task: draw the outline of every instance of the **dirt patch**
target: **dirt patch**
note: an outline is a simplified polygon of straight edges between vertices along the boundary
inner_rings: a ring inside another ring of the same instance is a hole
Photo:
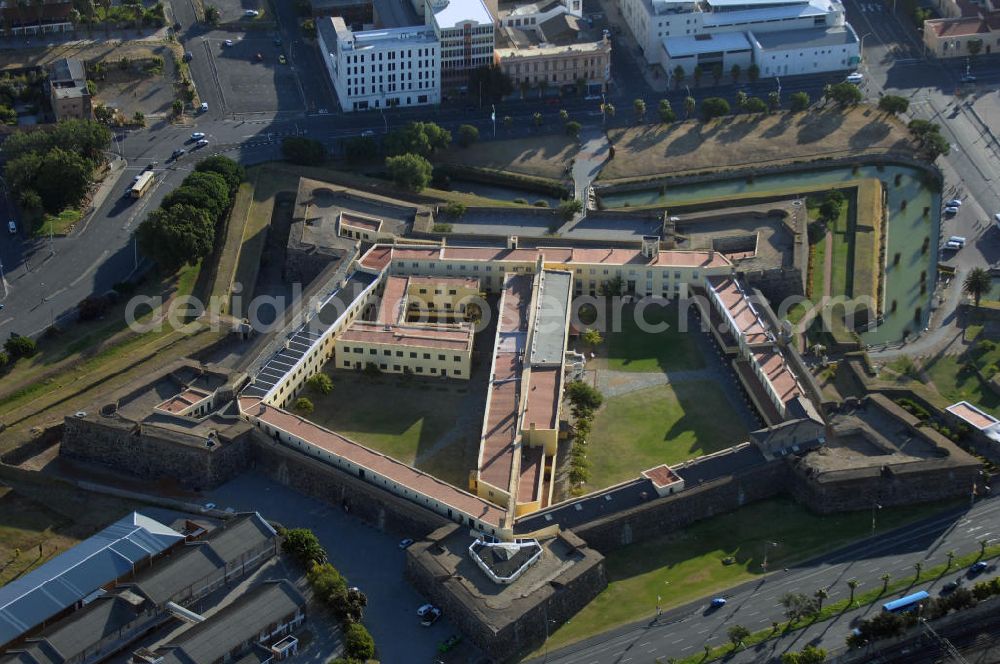
[[[579,143],[567,136],[542,136],[504,141],[496,141],[468,148],[454,147],[434,157],[436,163],[492,169],[559,180],[565,177],[567,168],[579,151]]]
[[[661,174],[700,172],[745,166],[758,166],[819,157],[845,157],[855,153],[913,152],[905,127],[896,119],[888,118],[871,108],[859,107],[845,112],[831,108],[796,114],[788,113],[728,117],[709,125],[691,121],[671,125],[645,126],[611,130],[608,135],[616,149],[616,156],[604,168],[598,178],[605,182]]]

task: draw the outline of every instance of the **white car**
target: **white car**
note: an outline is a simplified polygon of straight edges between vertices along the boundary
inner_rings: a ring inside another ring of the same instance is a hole
[[[195,132],[191,134],[191,140],[199,140],[204,138],[205,137],[205,133],[201,132]]]
[[[8,221],[8,229],[10,234],[16,234],[17,232],[17,226],[15,220],[14,221],[13,219]]]
[[[956,199],[949,200],[945,205],[949,207],[961,207],[962,203],[963,202],[959,199],[955,198]]]
[[[949,206],[944,208],[944,212],[946,215],[953,216],[959,212],[959,208],[954,206]]]
[[[227,39],[223,42],[225,47],[232,47],[233,45],[233,40],[229,39]]]
[[[200,106],[200,111],[203,112],[207,112],[209,107],[207,102],[202,102]]]
[[[846,82],[851,83],[858,84],[864,81],[864,75],[859,72],[853,72],[846,77]]]
[[[201,148],[207,147],[209,145],[209,141],[204,139],[198,141],[197,140],[196,147]]]
[[[417,616],[422,618],[435,608],[433,604],[428,603],[421,606],[417,610]]]
[[[245,17],[252,18],[259,16],[260,11],[250,9],[245,10],[244,15]]]
[[[1000,213],[995,213],[994,218],[997,228],[1000,229]]]

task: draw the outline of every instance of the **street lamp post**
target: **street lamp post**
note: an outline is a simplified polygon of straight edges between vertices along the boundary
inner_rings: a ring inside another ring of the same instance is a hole
[[[764,546],[764,550],[763,559],[761,565],[762,570],[766,572],[768,564],[767,561],[768,549],[771,547],[777,547],[779,542],[765,542]]]
[[[873,34],[869,32],[863,35],[860,39],[859,44],[859,57],[862,62],[864,60],[864,56],[863,51],[864,41],[866,37]]]
[[[871,535],[871,537],[875,537],[876,527],[876,520],[877,510],[881,509],[882,506],[876,502],[873,502],[872,507]]]
[[[777,92],[780,98],[781,92],[782,87],[781,89],[780,77],[776,76],[777,88]]]
[[[495,103],[491,107],[491,117],[493,133],[493,138],[496,139],[496,116]]]
[[[8,295],[7,286],[3,270],[3,265],[0,261],[0,283],[3,287],[3,295],[5,299]]]

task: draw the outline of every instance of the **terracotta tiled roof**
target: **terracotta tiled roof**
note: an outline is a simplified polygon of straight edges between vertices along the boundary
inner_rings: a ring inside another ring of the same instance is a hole
[[[241,411],[248,417],[258,419],[273,427],[293,435],[319,448],[379,475],[415,493],[431,497],[441,503],[460,511],[494,527],[498,527],[506,512],[491,503],[439,480],[410,466],[347,439],[312,422],[277,408],[261,403],[259,399],[240,397],[239,402]]]
[[[657,486],[662,487],[680,481],[680,477],[675,473],[666,465],[661,465],[642,472],[642,475],[653,482]]]
[[[210,396],[208,393],[193,389],[188,389],[183,392],[159,404],[156,408],[172,413],[178,413],[200,401]]]
[[[755,362],[760,366],[764,374],[774,388],[780,400],[783,404],[800,395],[801,391],[794,375],[788,368],[781,353],[771,349],[754,351],[752,354]]]
[[[406,294],[407,284],[407,277],[389,276],[386,282],[376,318],[377,323],[385,325],[390,325],[401,321],[403,312],[401,310],[400,306]]]
[[[925,22],[925,29],[929,27],[939,38],[958,37],[980,34],[985,34],[990,32],[990,28],[988,22],[977,16],[975,17],[969,17],[953,19],[940,19],[930,20]]]
[[[517,497],[517,503],[528,503],[539,499],[539,493],[541,489],[541,481],[544,456],[542,447],[523,447],[522,452],[520,474],[518,482]]]
[[[985,413],[965,402],[959,402],[948,407],[948,411],[972,425],[981,430],[988,428],[998,423],[997,419]]]
[[[744,335],[748,343],[752,344],[765,342],[769,340],[766,328],[749,301],[734,279],[727,277],[710,277],[708,281],[711,288],[715,291],[735,322],[739,332]]]
[[[557,419],[560,396],[560,376],[563,369],[559,366],[549,367],[533,368],[530,373],[529,384],[525,416],[523,422],[523,428],[529,431],[533,423],[538,429],[554,429],[557,425]]]
[[[427,324],[415,325],[402,324],[396,325],[386,325],[374,322],[354,321],[340,336],[340,341],[349,342],[371,343],[462,351],[468,350],[473,339],[474,332],[471,326],[464,325],[460,328],[453,325],[448,326]]]

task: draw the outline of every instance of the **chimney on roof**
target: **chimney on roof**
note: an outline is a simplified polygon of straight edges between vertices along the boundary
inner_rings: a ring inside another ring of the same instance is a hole
[[[508,236],[507,243],[507,249],[513,250],[518,248],[518,236],[514,235],[510,235],[512,236]]]
[[[715,257],[715,251],[714,247],[709,249],[708,256],[709,263],[713,262]]]
[[[659,247],[660,237],[658,236],[647,235],[642,237],[641,253],[644,258],[652,258],[657,254]]]

